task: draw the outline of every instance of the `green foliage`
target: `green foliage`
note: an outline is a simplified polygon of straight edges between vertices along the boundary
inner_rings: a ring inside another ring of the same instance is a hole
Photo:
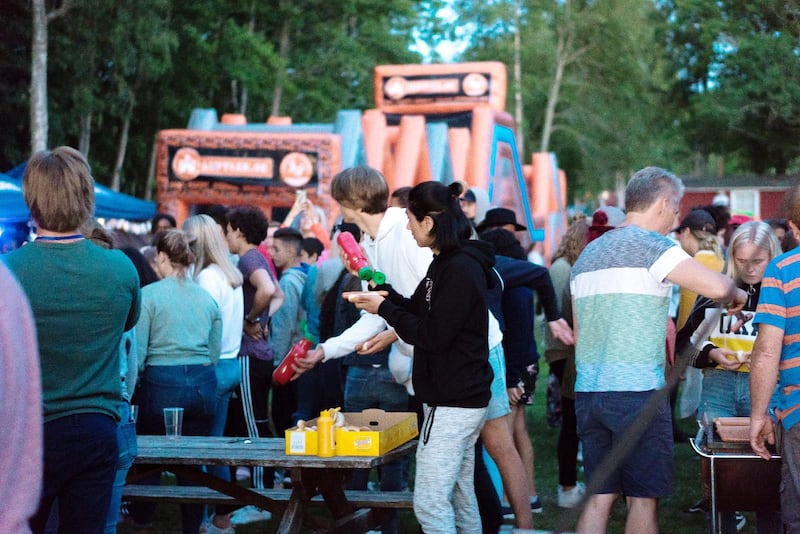
[[[797,83],[800,76],[800,58],[798,54],[798,12],[795,4],[773,0],[755,3],[742,0],[727,0],[710,3],[699,0],[675,0],[659,3],[667,28],[665,36],[666,51],[678,75],[671,90],[683,122],[682,129],[690,146],[703,155],[714,153],[740,160],[742,166],[731,171],[783,174],[800,153],[796,142],[800,109],[800,90]]]
[[[73,0],[70,11],[49,23],[49,93],[50,145],[77,144],[82,137],[89,140],[89,154],[97,180],[109,183],[125,118],[131,117],[130,136],[122,176],[122,190],[143,196],[156,131],[184,126],[193,107],[212,107],[220,113],[244,112],[250,121],[264,121],[273,113],[291,116],[295,122],[331,122],[339,109],[367,109],[373,106],[373,67],[385,63],[417,63],[423,59],[414,51],[420,41],[430,47],[452,40],[467,42],[462,60],[502,60],[509,71],[508,110],[514,112],[514,35],[519,29],[523,114],[520,125],[527,154],[547,145],[566,171],[574,197],[608,188],[641,166],[655,163],[681,173],[697,171],[696,161],[724,160],[728,173],[783,172],[800,167],[800,121],[799,12],[793,2],[730,0],[399,0],[393,2],[300,0],[197,0],[189,3],[172,0]],[[26,0],[0,1],[0,13],[5,23],[0,31],[0,121],[0,169],[7,169],[28,157],[31,12]],[[435,50],[429,60],[439,60]]]
[[[0,18],[3,22],[0,28],[0,103],[0,171],[5,171],[27,159],[30,154],[30,126],[28,105],[29,101],[31,38],[31,21],[30,2],[23,0],[4,0],[0,5]]]
[[[565,169],[573,195],[614,187],[617,175],[628,175],[639,167],[656,162],[659,153],[651,137],[658,119],[656,112],[659,90],[665,84],[656,53],[656,35],[651,21],[653,6],[639,0],[609,0],[601,2],[518,1],[473,2],[465,0],[455,3],[475,30],[465,59],[486,60],[491,59],[505,61],[510,77],[513,70],[513,53],[514,21],[519,8],[523,107],[522,129],[527,153],[540,150],[547,121],[545,110],[551,98],[555,104],[548,150],[556,153],[561,167]],[[563,68],[563,78],[554,91],[553,82],[560,62]],[[513,83],[510,79],[507,110],[513,110]]]
[[[250,121],[266,121],[276,100],[279,114],[292,116],[295,122],[332,122],[338,109],[353,108],[366,109],[372,106],[372,68],[379,63],[419,62],[420,56],[410,51],[412,32],[424,10],[422,1],[406,0],[379,3],[368,0],[260,2],[256,0],[199,0],[187,3],[170,0],[138,0],[130,3],[111,0],[75,0],[67,14],[49,23],[49,79],[50,145],[67,144],[77,146],[88,116],[91,126],[90,160],[97,180],[108,184],[116,157],[124,118],[131,116],[130,134],[122,177],[122,190],[144,196],[154,137],[159,129],[184,127],[193,107],[215,107],[219,113],[245,112]],[[0,168],[6,169],[28,157],[28,92],[30,61],[30,6],[23,0],[11,0],[0,3],[4,24],[0,40],[0,70],[4,75],[0,113],[5,126],[0,133]],[[286,49],[281,49],[283,35],[288,36]]]

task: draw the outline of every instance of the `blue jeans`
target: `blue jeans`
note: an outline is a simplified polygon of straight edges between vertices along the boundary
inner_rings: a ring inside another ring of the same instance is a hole
[[[123,490],[128,472],[138,452],[135,424],[130,417],[130,403],[122,401],[120,405],[120,410],[121,419],[117,426],[117,437],[119,453],[117,469],[113,483],[108,513],[104,533],[109,534],[116,534]],[[58,499],[51,508],[50,516],[45,529],[45,534],[54,534],[58,533],[59,523]]]
[[[749,373],[710,368],[703,371],[702,392],[698,417],[702,417],[703,412],[707,412],[710,420],[717,417],[750,417],[750,404]]]
[[[117,427],[117,437],[119,453],[117,467],[112,489],[111,498],[105,529],[105,534],[116,534],[123,489],[129,469],[138,453],[135,421],[131,421],[130,406],[127,402],[121,402],[121,420]]]
[[[352,365],[347,368],[344,397],[344,407],[346,412],[358,412],[371,408],[379,408],[389,412],[401,412],[408,411],[408,393],[404,386],[397,383],[386,365],[375,367],[371,365]],[[407,471],[410,459],[406,458],[385,464],[379,469],[381,491],[402,491],[407,485]],[[348,488],[353,489],[366,489],[370,470],[354,470]],[[397,533],[397,511],[391,511],[389,517],[382,526],[382,533]]]
[[[210,365],[175,365],[173,366],[147,366],[141,380],[141,387],[137,397],[140,411],[136,427],[139,435],[165,435],[163,411],[165,407],[184,407],[182,435],[209,436],[213,425],[216,406],[217,381],[215,367]],[[186,534],[197,534],[203,518],[204,505],[181,505],[182,531]],[[155,515],[155,503],[137,503],[131,507],[131,514],[136,524],[142,526],[151,525]],[[157,474],[141,480],[141,484],[157,484],[161,477]],[[178,477],[178,485],[192,485]]]
[[[321,362],[313,368],[300,376],[297,381],[297,406],[293,416],[293,423],[300,419],[308,420],[319,416],[321,410],[343,405],[343,388],[341,359],[334,359],[326,362]]]
[[[57,497],[59,510],[59,533],[80,532],[90,534],[103,532],[110,500],[113,482],[118,460],[117,425],[111,416],[98,413],[82,413],[63,417],[44,424],[44,467],[43,490],[38,509],[29,524],[34,533],[43,533],[54,501]]]
[[[217,381],[216,394],[216,409],[210,436],[223,436],[228,413],[228,408],[232,394],[237,391],[241,381],[241,370],[238,358],[231,359],[220,359],[215,369]],[[214,466],[209,468],[209,472],[214,475],[225,480],[231,480],[230,469],[228,466]]]

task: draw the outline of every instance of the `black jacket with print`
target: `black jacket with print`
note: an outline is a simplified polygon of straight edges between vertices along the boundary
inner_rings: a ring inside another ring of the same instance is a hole
[[[389,291],[389,296],[381,305],[378,312],[396,331],[401,338],[414,346],[412,382],[416,396],[427,405],[472,408],[488,406],[493,375],[488,359],[488,315],[487,290],[495,279],[491,268],[494,263],[494,254],[488,244],[478,241],[465,241],[460,248],[435,255],[427,273],[410,299],[404,298],[387,285],[379,286],[374,289]]]

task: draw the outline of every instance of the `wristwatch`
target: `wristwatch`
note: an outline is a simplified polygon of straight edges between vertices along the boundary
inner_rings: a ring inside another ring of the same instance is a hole
[[[254,320],[249,319],[246,315],[244,318],[244,319],[247,324],[254,325],[260,323],[261,319],[257,316]]]

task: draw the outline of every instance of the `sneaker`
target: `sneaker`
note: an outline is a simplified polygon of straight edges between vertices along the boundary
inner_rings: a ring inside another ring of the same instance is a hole
[[[557,495],[557,503],[560,508],[573,508],[578,505],[585,495],[586,491],[585,484],[577,481],[576,486],[569,490],[563,490],[561,485],[558,486]]]
[[[543,507],[540,499],[537,495],[536,497],[531,497],[530,499],[531,509],[532,513],[536,513],[539,514],[543,512]]]
[[[502,504],[504,505],[501,505],[501,512],[503,516],[503,519],[514,519],[515,515],[513,511],[510,506],[511,505],[506,504]]]
[[[251,478],[251,474],[249,468],[242,466],[236,467],[236,477],[237,481],[243,481]]]
[[[703,512],[704,513],[708,511],[704,502],[700,500],[685,510],[685,513],[699,513]]]
[[[736,528],[737,532],[742,530],[746,524],[746,517],[740,512],[736,512],[735,515],[736,524]]]
[[[201,525],[199,530],[199,534],[236,534],[233,526],[226,528],[222,528],[218,527],[212,522],[213,516],[212,518],[206,519]]]
[[[269,521],[272,517],[271,513],[251,505],[248,505],[233,512],[231,516],[231,522],[234,526],[264,521]]]

